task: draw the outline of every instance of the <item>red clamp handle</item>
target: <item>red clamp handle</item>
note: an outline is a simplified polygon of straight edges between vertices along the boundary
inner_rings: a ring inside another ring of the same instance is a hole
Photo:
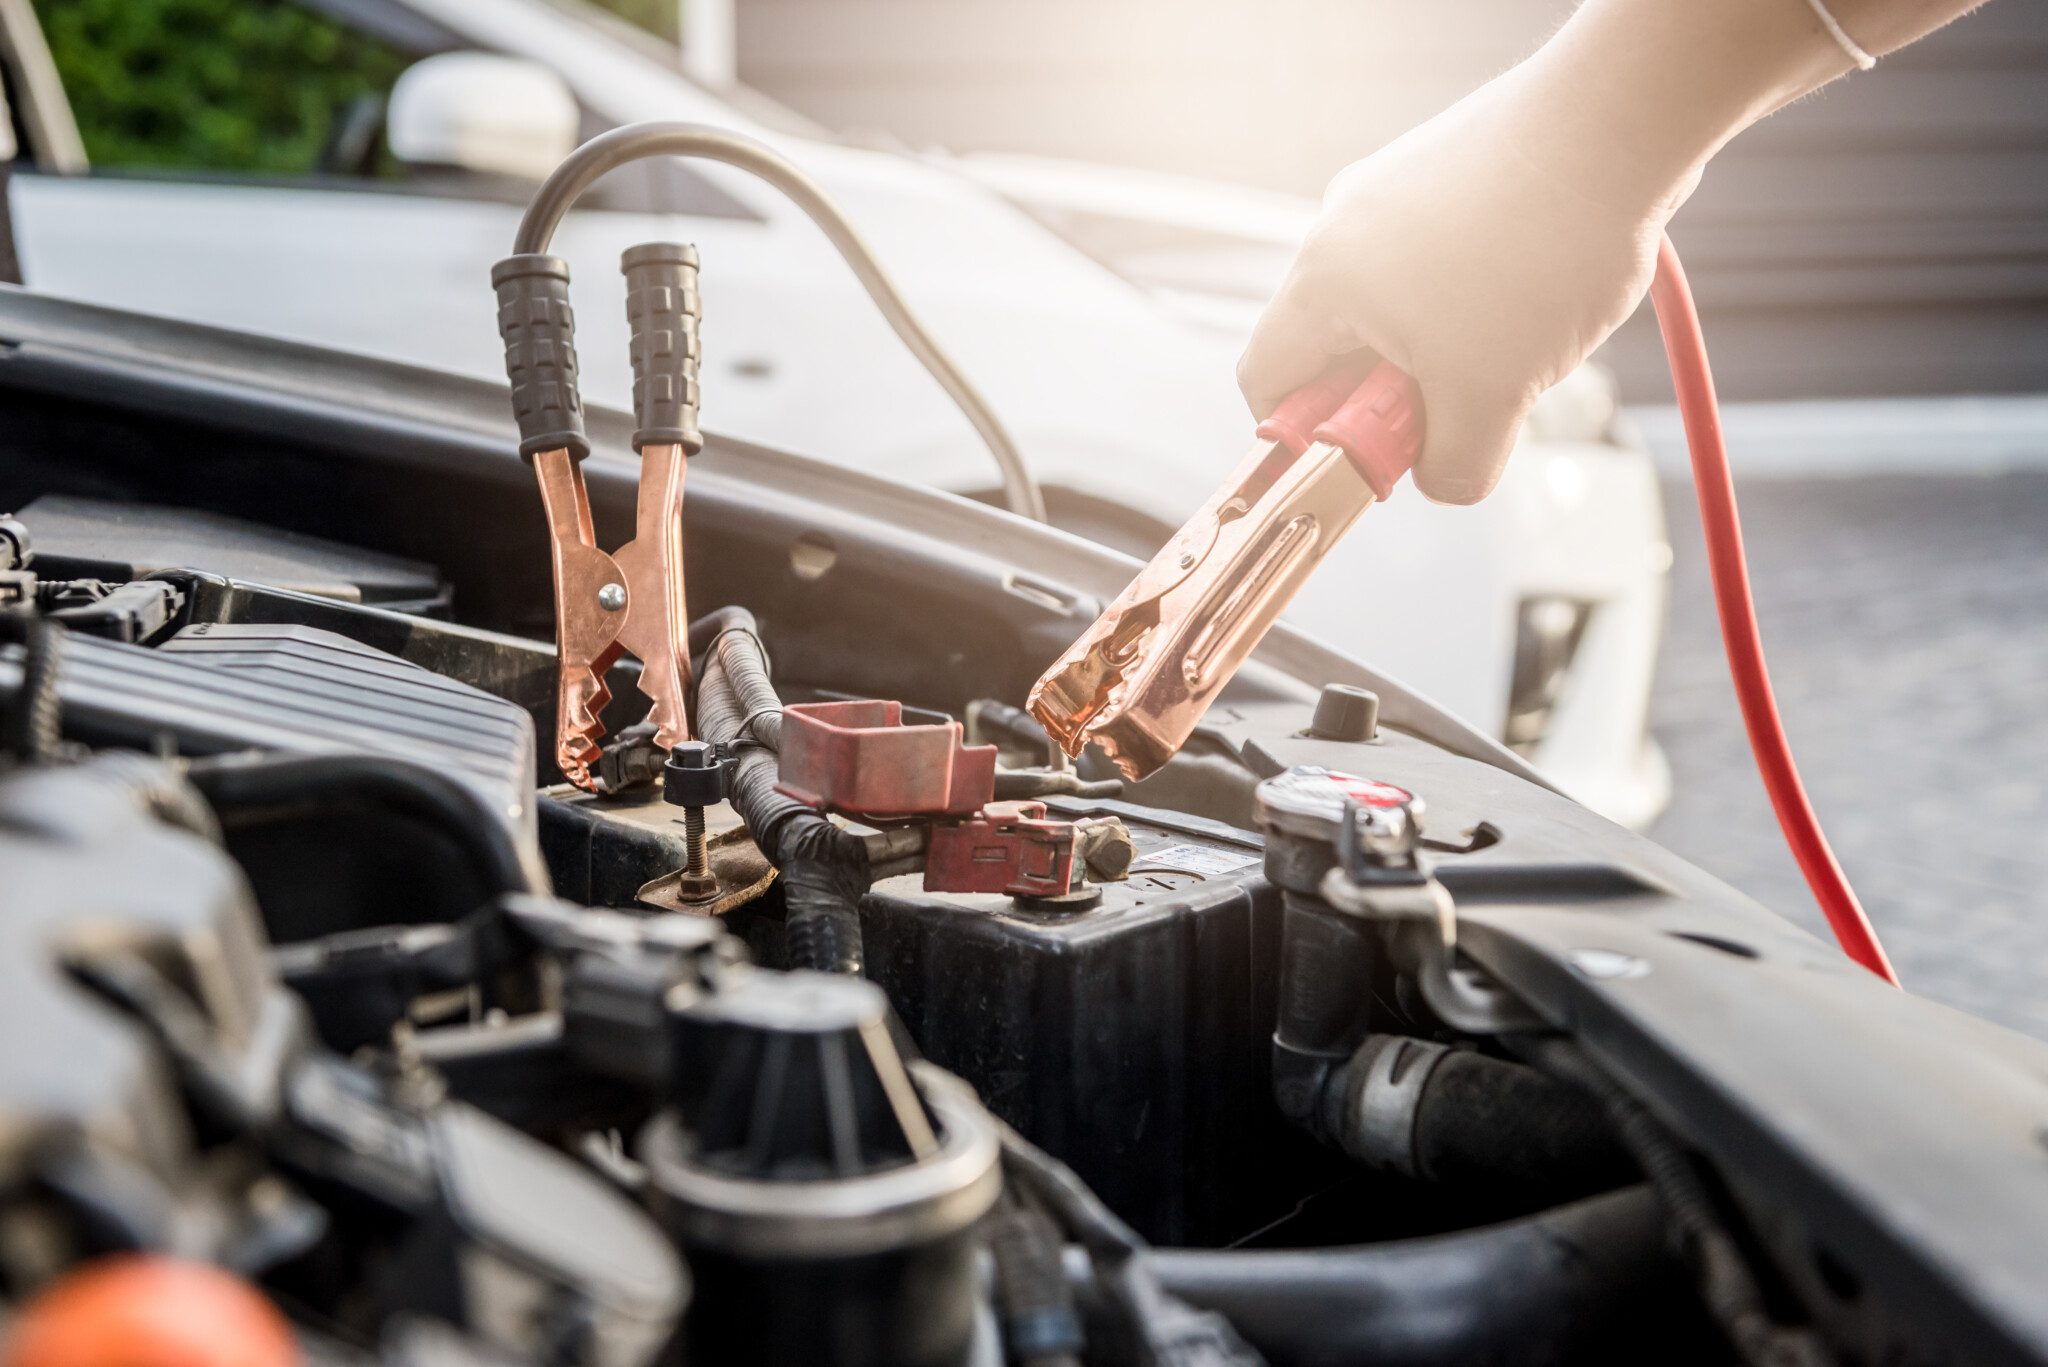
[[[1298,457],[1315,441],[1341,448],[1382,501],[1389,496],[1398,480],[1414,466],[1422,443],[1422,411],[1419,393],[1410,376],[1387,361],[1367,360],[1340,363],[1309,384],[1288,395],[1256,431],[1261,439],[1280,443]]]
[[[1420,394],[1412,378],[1390,362],[1379,362],[1336,411],[1314,429],[1314,440],[1341,448],[1381,500],[1388,498],[1397,482],[1414,467],[1423,443],[1423,416]]]
[[[1370,361],[1341,361],[1310,383],[1289,394],[1256,429],[1259,439],[1280,443],[1298,458],[1314,440],[1316,429],[1333,415],[1371,371]]]

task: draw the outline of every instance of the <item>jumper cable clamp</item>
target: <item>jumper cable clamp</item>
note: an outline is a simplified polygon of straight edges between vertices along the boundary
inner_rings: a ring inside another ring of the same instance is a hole
[[[1421,405],[1409,376],[1388,362],[1337,368],[1287,398],[1257,429],[1258,441],[1227,481],[1155,556],[1118,598],[1037,682],[1027,707],[1070,756],[1096,743],[1129,779],[1140,779],[1158,769],[1184,744],[1211,704],[1315,568],[1365,509],[1386,497],[1415,461],[1422,439]]]
[[[510,256],[493,267],[499,324],[521,437],[520,451],[536,472],[549,524],[557,627],[558,665],[556,761],[569,781],[588,791],[604,728],[598,717],[611,696],[605,675],[628,652],[640,662],[639,688],[649,699],[655,746],[666,751],[690,736],[686,699],[690,681],[682,531],[685,461],[703,447],[697,424],[698,321],[697,254],[693,247],[655,242],[629,249],[623,257],[638,426],[632,441],[641,458],[635,537],[610,554],[597,547],[581,462],[589,453],[578,390],[567,262],[538,252]]]

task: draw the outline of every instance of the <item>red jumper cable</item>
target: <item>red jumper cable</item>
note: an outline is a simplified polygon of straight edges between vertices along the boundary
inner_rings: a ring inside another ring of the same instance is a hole
[[[1771,687],[1751,592],[1733,484],[1702,330],[1684,271],[1668,236],[1660,240],[1651,291],[1689,448],[1710,573],[1726,656],[1752,751],[1779,824],[1809,886],[1841,947],[1851,958],[1896,987],[1898,979],[1867,916],[1828,843],[1798,774]]]
[[[1215,698],[1336,540],[1368,506],[1387,497],[1421,450],[1425,416],[1412,379],[1380,360],[1364,368],[1339,367],[1287,398],[1258,429],[1259,440],[1233,475],[1039,681],[1028,698],[1029,709],[1070,755],[1096,743],[1133,780],[1153,772],[1184,744]],[[1732,483],[1703,336],[1680,263],[1668,238],[1660,241],[1651,291],[1688,440],[1724,648],[1753,753],[1780,826],[1839,943],[1852,959],[1896,986],[1896,976],[1822,832],[1794,765],[1768,677],[1750,589]]]

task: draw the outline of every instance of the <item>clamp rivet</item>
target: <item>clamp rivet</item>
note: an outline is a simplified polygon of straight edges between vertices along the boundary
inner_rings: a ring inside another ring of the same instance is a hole
[[[607,583],[598,590],[597,601],[602,608],[608,611],[618,611],[626,605],[628,595],[623,585],[616,583]]]

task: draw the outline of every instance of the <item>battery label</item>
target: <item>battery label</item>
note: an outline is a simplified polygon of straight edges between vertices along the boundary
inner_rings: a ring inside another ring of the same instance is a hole
[[[1139,855],[1133,864],[1133,871],[1161,868],[1189,872],[1205,876],[1228,874],[1262,861],[1261,853],[1222,848],[1182,844]]]

